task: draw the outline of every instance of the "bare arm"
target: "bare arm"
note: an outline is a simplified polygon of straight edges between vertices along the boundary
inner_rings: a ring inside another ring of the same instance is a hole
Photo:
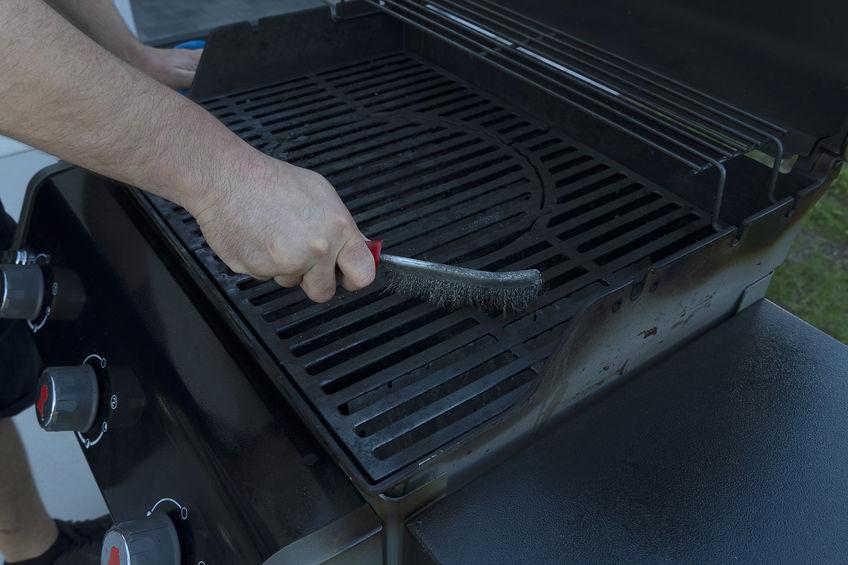
[[[93,170],[173,200],[195,214],[212,248],[234,271],[274,278],[288,287],[300,284],[311,298],[321,301],[329,299],[335,291],[337,266],[343,273],[342,284],[353,290],[371,283],[374,276],[373,261],[352,218],[330,185],[319,175],[267,157],[243,142],[201,108],[129,66],[86,37],[39,0],[0,0],[0,132]]]
[[[129,63],[172,88],[188,88],[191,84],[200,56],[200,51],[186,50],[158,49],[144,45],[130,32],[114,5],[113,0],[44,0],[52,7],[59,12],[79,29],[99,44],[124,61]]]

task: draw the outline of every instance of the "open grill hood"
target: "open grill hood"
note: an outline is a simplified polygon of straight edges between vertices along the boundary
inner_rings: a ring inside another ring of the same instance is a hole
[[[843,23],[848,21],[848,6],[843,2],[820,2],[804,3],[753,1],[717,3],[705,0],[630,2],[623,0],[600,0],[596,2],[551,2],[544,0],[495,0],[502,8],[545,23],[561,32],[583,40],[715,97],[788,129],[784,142],[787,155],[808,155],[818,146],[837,155],[844,150],[848,121],[848,42]],[[478,10],[481,2],[463,3]]]
[[[560,390],[565,378],[557,361],[573,321],[591,304],[611,300],[596,311],[598,328],[611,322],[602,316],[618,315],[629,333],[599,332],[597,338],[619,335],[606,360],[592,360],[568,386],[578,386],[544,409],[546,419],[602,389],[731,313],[746,288],[782,261],[798,213],[809,205],[823,181],[796,171],[787,175],[743,157],[751,149],[780,150],[791,134],[787,128],[591,45],[560,36],[538,21],[494,14],[498,5],[487,0],[433,3],[422,0],[385,0],[378,8],[367,2],[316,10],[224,28],[211,35],[191,95],[232,130],[261,151],[322,173],[332,182],[367,236],[382,239],[391,253],[488,270],[540,269],[547,288],[528,313],[506,316],[463,310],[450,311],[402,296],[384,295],[382,281],[359,293],[342,292],[328,304],[311,304],[299,289],[285,289],[230,272],[207,246],[192,216],[162,198],[138,196],[201,287],[261,363],[277,387],[363,492],[383,493],[424,474],[450,450],[454,470],[489,450],[476,445],[458,453],[459,443],[500,421],[546,385]],[[498,445],[516,443],[526,426],[521,422],[486,440]],[[547,38],[522,50],[516,28]],[[586,51],[591,68],[550,50]],[[482,6],[492,18],[467,19]]]

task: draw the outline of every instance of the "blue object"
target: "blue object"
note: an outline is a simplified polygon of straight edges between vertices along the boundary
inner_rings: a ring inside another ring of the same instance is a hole
[[[206,46],[206,41],[202,39],[193,39],[178,44],[173,47],[175,49],[189,49],[191,50],[202,49]]]
[[[193,39],[174,45],[172,49],[185,49],[194,50],[201,49],[205,48],[206,41],[202,39]],[[188,93],[189,89],[179,89],[178,92],[184,95]]]

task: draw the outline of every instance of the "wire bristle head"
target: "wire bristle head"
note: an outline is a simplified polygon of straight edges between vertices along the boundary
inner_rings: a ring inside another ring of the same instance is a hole
[[[386,290],[390,292],[418,297],[436,305],[452,309],[470,306],[485,311],[508,312],[519,312],[527,310],[532,302],[541,294],[544,284],[540,273],[536,270],[535,275],[526,276],[519,284],[494,284],[490,281],[477,282],[442,278],[436,274],[432,275],[424,273],[385,269]]]

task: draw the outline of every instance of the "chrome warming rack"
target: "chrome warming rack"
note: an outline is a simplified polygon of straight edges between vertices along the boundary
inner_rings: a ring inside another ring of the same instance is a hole
[[[712,169],[717,178],[711,223],[717,230],[727,176],[726,162],[755,150],[770,146],[774,151],[767,195],[776,203],[775,188],[783,154],[780,138],[787,133],[784,128],[689,86],[489,0],[364,0],[369,4],[488,63],[656,150],[699,174]]]

